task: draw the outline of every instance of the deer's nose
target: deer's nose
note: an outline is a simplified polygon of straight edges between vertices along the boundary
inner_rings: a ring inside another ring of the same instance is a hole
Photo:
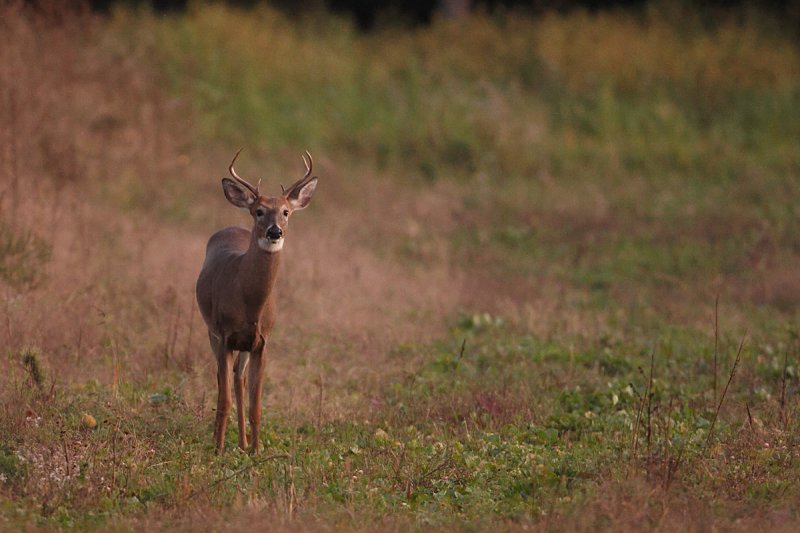
[[[268,228],[267,233],[267,237],[271,239],[276,240],[281,238],[283,234],[283,230],[276,225],[273,225]]]

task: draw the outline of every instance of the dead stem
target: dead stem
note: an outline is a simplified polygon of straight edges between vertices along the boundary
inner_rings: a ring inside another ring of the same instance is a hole
[[[742,350],[747,336],[747,332],[745,332],[740,343],[734,363],[730,373],[729,378],[724,389],[710,426],[709,433],[706,442],[706,447],[707,449],[713,435],[716,422],[727,392],[730,385],[735,375],[736,370],[739,363]]]

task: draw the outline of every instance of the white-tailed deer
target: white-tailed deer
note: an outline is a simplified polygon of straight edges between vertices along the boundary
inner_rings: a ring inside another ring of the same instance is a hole
[[[217,362],[218,399],[214,433],[217,454],[223,450],[226,425],[231,408],[231,376],[232,370],[238,416],[239,447],[247,449],[248,438],[245,432],[244,391],[248,386],[251,453],[258,450],[262,390],[265,368],[265,348],[276,317],[276,308],[273,292],[289,217],[294,211],[305,208],[311,199],[319,178],[311,177],[313,161],[308,151],[303,158],[307,170],[304,176],[276,197],[260,195],[259,189],[238,176],[234,168],[238,152],[229,166],[231,178],[222,178],[223,191],[230,204],[248,210],[253,219],[252,231],[239,227],[229,227],[216,232],[209,240],[203,265],[196,284],[196,295],[200,311],[207,326],[210,343]],[[234,351],[239,354],[234,361]]]

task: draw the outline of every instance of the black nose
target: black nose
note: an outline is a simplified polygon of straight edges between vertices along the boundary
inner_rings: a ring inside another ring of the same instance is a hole
[[[280,239],[282,236],[283,232],[281,228],[275,225],[273,225],[268,228],[267,233],[267,237],[274,240]]]

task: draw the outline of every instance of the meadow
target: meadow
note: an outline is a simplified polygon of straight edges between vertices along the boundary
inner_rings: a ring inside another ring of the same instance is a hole
[[[412,29],[390,25],[360,34],[349,20],[314,11],[295,18],[268,7],[240,10],[201,2],[176,15],[120,8],[103,17],[80,9],[33,9],[13,0],[0,6],[0,530],[339,530],[796,530],[800,521],[800,321],[800,50],[795,29],[754,9],[711,13],[658,1],[638,11],[528,15],[501,11]],[[217,228],[251,221],[225,201],[218,182],[239,147],[238,170],[273,193],[303,175],[302,152],[310,149],[321,181],[311,206],[291,221],[278,284],[279,317],[269,348],[261,452],[253,457],[236,449],[236,424],[229,424],[226,454],[215,456],[212,439],[217,371],[193,294],[207,239]]]

